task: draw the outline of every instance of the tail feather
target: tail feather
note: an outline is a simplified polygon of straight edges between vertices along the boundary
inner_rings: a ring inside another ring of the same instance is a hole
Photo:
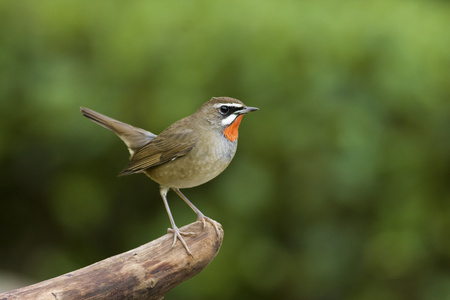
[[[116,120],[87,108],[81,107],[81,112],[83,115],[99,125],[112,131],[124,141],[128,148],[132,157],[136,151],[141,148],[151,140],[157,136],[150,132]]]

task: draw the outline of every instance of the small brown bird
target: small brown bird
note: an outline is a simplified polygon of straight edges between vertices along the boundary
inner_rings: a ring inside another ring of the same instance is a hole
[[[258,108],[245,106],[241,101],[227,97],[215,97],[202,105],[195,113],[176,122],[171,125],[158,135],[116,120],[81,106],[82,114],[98,124],[112,131],[124,141],[128,148],[131,156],[129,164],[120,172],[119,176],[137,173],[143,173],[160,185],[160,192],[172,226],[168,231],[174,233],[172,248],[178,238],[188,253],[192,255],[182,235],[195,235],[191,232],[181,232],[174,222],[167,200],[167,194],[170,189],[174,190],[194,211],[197,215],[197,220],[203,222],[203,228],[208,221],[214,226],[218,236],[220,236],[219,223],[205,216],[181,193],[180,189],[198,186],[211,180],[224,171],[234,157],[237,148],[238,128],[244,114],[258,110]]]

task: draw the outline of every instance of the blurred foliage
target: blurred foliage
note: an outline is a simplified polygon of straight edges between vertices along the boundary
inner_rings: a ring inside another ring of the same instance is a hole
[[[233,96],[261,110],[246,117],[240,129],[240,147],[232,164],[217,180],[184,192],[205,214],[224,224],[225,238],[220,254],[204,272],[170,292],[165,299],[450,299],[450,4],[445,1],[265,1],[112,1],[0,1],[0,211],[0,269],[38,281],[53,277],[143,244],[165,233],[169,223],[156,185],[142,175],[115,178],[129,158],[125,146],[113,134],[81,117],[78,106],[84,106],[157,133],[173,122],[189,114],[212,96]],[[178,226],[195,221],[195,214],[172,192],[169,198]]]

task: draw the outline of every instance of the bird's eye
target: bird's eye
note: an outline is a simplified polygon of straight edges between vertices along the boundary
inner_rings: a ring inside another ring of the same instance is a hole
[[[228,111],[230,110],[228,106],[223,105],[221,106],[220,106],[219,110],[222,115],[225,115],[230,112]]]

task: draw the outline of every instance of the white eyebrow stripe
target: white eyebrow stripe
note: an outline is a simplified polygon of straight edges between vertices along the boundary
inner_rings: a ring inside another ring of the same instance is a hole
[[[228,126],[232,124],[238,116],[239,115],[233,114],[230,115],[221,121],[221,124],[224,126]]]
[[[240,104],[236,103],[216,103],[215,105],[214,103],[214,108],[218,108],[222,106],[236,107],[240,108],[244,108],[244,106]]]

